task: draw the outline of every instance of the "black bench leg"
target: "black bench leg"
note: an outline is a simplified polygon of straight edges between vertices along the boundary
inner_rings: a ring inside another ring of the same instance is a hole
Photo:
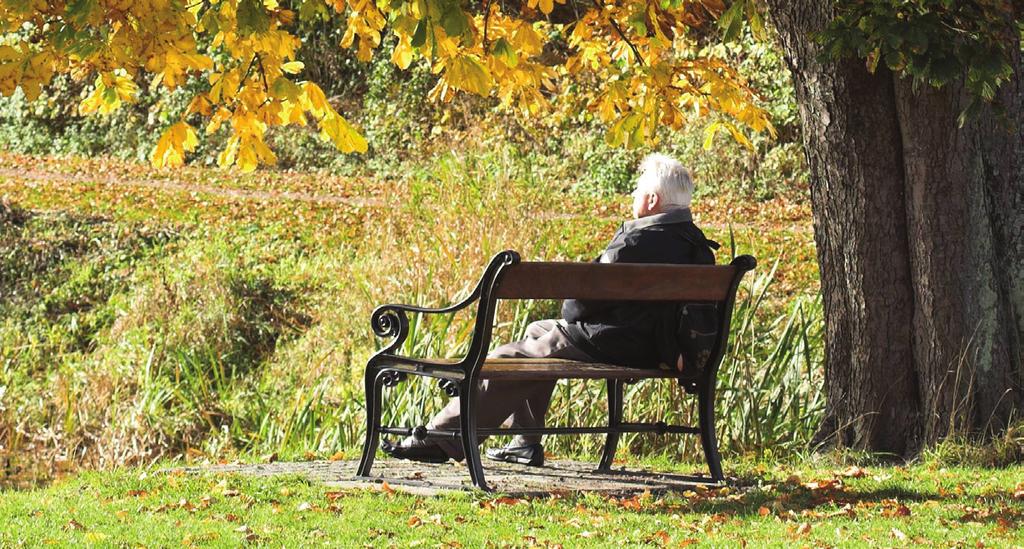
[[[609,425],[610,428],[615,428],[620,426],[622,420],[623,404],[623,381],[608,379],[607,382]],[[615,455],[620,434],[616,432],[609,432],[606,436],[605,446],[598,470],[605,471],[610,470]]]
[[[476,429],[476,401],[478,397],[478,392],[475,383],[461,383],[460,388],[460,427],[464,453],[472,482],[476,487],[484,491],[490,491],[485,479],[481,460],[479,444]]]
[[[382,402],[382,386],[383,380],[378,378],[378,369],[368,367],[365,374],[366,420],[366,436],[361,459],[357,472],[358,476],[368,476],[372,466],[379,441],[379,433]]]
[[[713,480],[718,481],[724,480],[721,464],[721,460],[718,450],[715,428],[714,399],[714,386],[711,382],[700,389],[698,399],[700,436],[707,463]]]

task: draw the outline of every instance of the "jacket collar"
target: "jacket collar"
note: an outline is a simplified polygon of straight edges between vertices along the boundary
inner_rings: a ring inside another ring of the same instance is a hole
[[[679,207],[670,209],[662,213],[652,215],[624,222],[621,229],[625,232],[646,228],[655,225],[662,225],[688,222],[692,222],[693,218],[690,208],[685,207]]]

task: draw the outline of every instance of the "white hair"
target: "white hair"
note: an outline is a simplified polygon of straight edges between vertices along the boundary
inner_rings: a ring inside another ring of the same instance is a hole
[[[640,164],[637,182],[637,189],[644,192],[652,192],[657,194],[665,205],[672,205],[682,207],[689,207],[694,189],[694,185],[687,169],[678,161],[668,156],[656,153],[652,153],[646,156]]]

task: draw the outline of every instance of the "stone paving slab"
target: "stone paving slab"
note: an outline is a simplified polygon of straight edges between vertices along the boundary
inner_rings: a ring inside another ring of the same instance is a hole
[[[594,463],[562,460],[548,462],[543,468],[489,461],[484,464],[485,477],[491,488],[497,492],[521,496],[542,496],[554,493],[571,493],[590,492],[608,495],[631,495],[648,491],[652,493],[679,492],[692,489],[696,486],[717,486],[708,476],[669,474],[636,469],[628,471],[613,467],[612,471],[598,472]],[[280,462],[261,464],[227,464],[175,469],[191,474],[236,474],[256,476],[296,474],[342,489],[359,488],[380,489],[385,481],[395,490],[421,495],[436,495],[454,491],[474,491],[465,463],[427,464],[398,460],[382,459],[375,461],[370,477],[356,477],[355,472],[357,463],[353,461]]]

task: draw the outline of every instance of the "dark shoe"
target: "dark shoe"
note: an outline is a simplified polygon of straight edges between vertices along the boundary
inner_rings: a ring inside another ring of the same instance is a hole
[[[538,443],[524,446],[512,446],[495,449],[490,449],[486,450],[486,456],[493,460],[532,466],[542,466],[544,463],[544,454],[542,445]]]
[[[390,456],[396,458],[428,463],[445,463],[450,459],[446,452],[439,446],[435,444],[423,442],[417,442],[411,445],[397,444],[393,444],[389,441],[385,439],[381,441],[380,447],[383,451]]]

